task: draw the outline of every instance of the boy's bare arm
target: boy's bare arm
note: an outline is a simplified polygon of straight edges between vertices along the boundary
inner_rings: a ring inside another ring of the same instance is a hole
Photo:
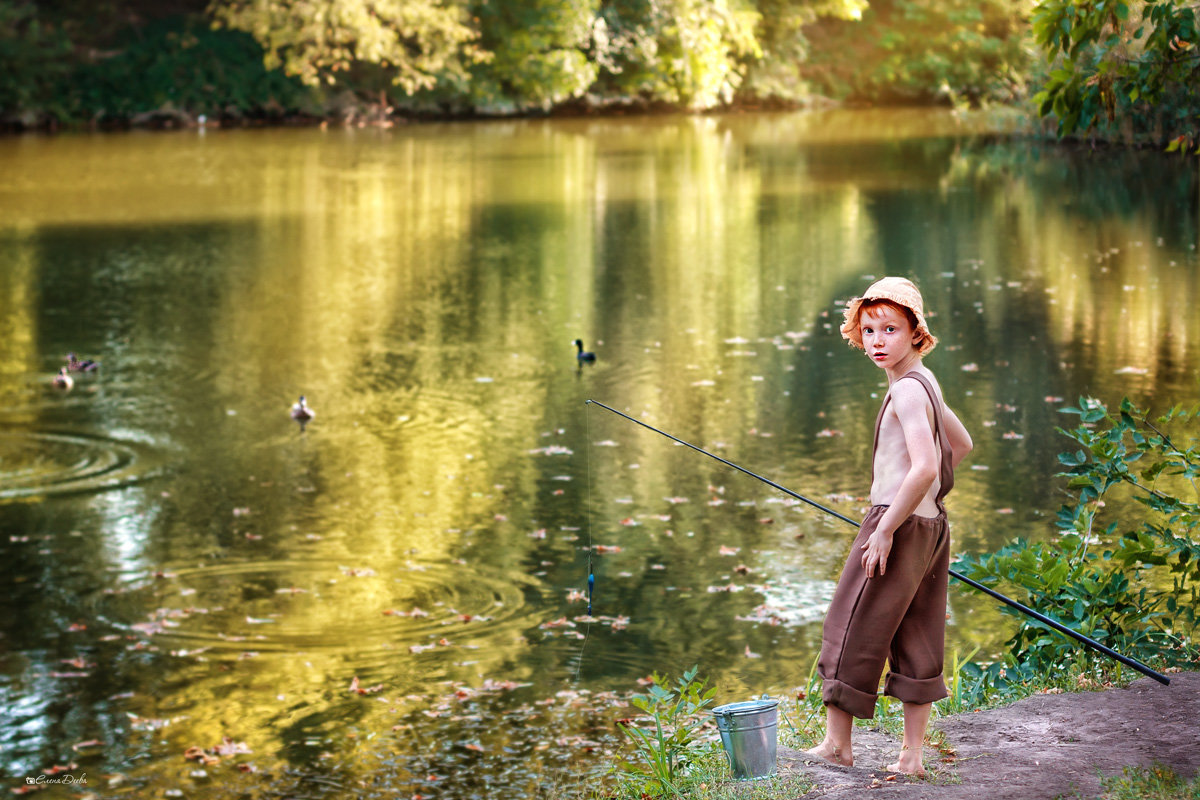
[[[949,406],[943,403],[943,422],[946,427],[946,432],[952,451],[952,465],[956,468],[973,448],[973,442],[968,431]]]
[[[880,519],[876,528],[863,546],[862,564],[868,578],[873,577],[875,568],[879,568],[879,575],[885,574],[887,557],[890,553],[895,529],[916,510],[938,477],[937,451],[929,418],[929,400],[922,386],[914,380],[899,380],[891,388],[891,406],[897,416],[904,438],[910,464],[908,471],[888,509]]]

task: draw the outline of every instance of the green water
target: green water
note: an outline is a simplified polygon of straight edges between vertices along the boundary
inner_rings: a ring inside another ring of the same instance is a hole
[[[309,796],[545,797],[570,795],[610,762],[622,697],[653,670],[676,674],[697,663],[726,702],[801,685],[819,648],[821,616],[854,530],[765,486],[584,401],[595,398],[857,518],[864,510],[872,422],[883,392],[882,373],[837,336],[840,305],[878,275],[905,274],[920,282],[940,345],[927,360],[977,442],[948,501],[958,551],[990,551],[1015,537],[1048,538],[1065,488],[1055,477],[1062,407],[1084,393],[1115,403],[1124,395],[1157,409],[1196,399],[1200,364],[1197,171],[1191,163],[1153,153],[1067,151],[989,136],[947,114],[895,111],[426,125],[386,131],[283,130],[0,139],[0,576],[0,770],[13,787],[53,765],[72,766],[100,796],[230,796],[288,785]],[[994,656],[1015,624],[981,597],[952,589],[949,648]],[[102,363],[64,392],[49,383],[69,351]],[[213,748],[227,738],[248,750],[206,767],[183,758],[189,747]],[[302,432],[287,411],[302,393],[318,415]],[[579,336],[598,361],[579,366],[571,342]],[[591,622],[585,615],[588,565],[597,575]],[[81,788],[55,785],[44,796],[68,797]]]

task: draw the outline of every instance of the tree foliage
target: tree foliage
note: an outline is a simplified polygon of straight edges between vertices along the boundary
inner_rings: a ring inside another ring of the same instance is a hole
[[[605,34],[604,48],[596,53],[605,73],[602,80],[616,95],[678,105],[691,109],[705,109],[730,101],[743,79],[748,61],[762,56],[754,33],[760,17],[754,6],[741,0],[608,0],[601,5],[600,18]]]
[[[95,21],[102,32],[92,31],[96,38],[79,40],[84,33],[72,18],[53,17],[42,4],[0,0],[0,117],[27,127],[53,121],[85,120],[101,124],[119,124],[138,119],[179,120],[187,114],[235,117],[293,112],[305,104],[305,88],[280,72],[264,69],[262,50],[251,36],[239,31],[215,30],[200,16],[178,15],[146,22],[135,29],[117,25],[110,19]]]
[[[860,20],[868,7],[868,0],[828,0],[824,2],[810,2],[806,0],[758,0],[759,22],[756,34],[763,56],[750,64],[744,85],[746,93],[756,98],[777,98],[783,100],[800,100],[808,90],[808,84],[803,75],[803,68],[809,56],[810,44],[806,28],[824,18],[854,23]]]
[[[502,108],[507,103],[517,110],[531,107],[545,109],[583,95],[595,81],[599,68],[591,54],[596,46],[595,23],[600,0],[513,0],[501,3],[484,0],[473,5],[472,12],[480,30],[480,48],[489,55],[486,62],[477,64],[471,72],[470,99],[473,105],[487,109]]]
[[[1197,92],[1200,66],[1195,5],[1177,0],[1134,2],[1127,0],[1041,0],[1033,13],[1033,32],[1037,43],[1050,61],[1050,73],[1042,90],[1034,97],[1041,115],[1056,118],[1060,136],[1086,133],[1100,127],[1105,133],[1122,132],[1129,139],[1171,140],[1174,148],[1200,145],[1200,96]]]
[[[69,56],[72,45],[62,30],[43,17],[33,3],[0,0],[0,111],[14,115],[35,117],[43,113],[66,114],[62,98],[58,90],[70,69]]]
[[[473,43],[477,36],[462,7],[449,0],[313,0],[214,0],[210,11],[224,25],[251,33],[264,46],[267,68],[280,67],[309,85],[336,84],[338,72],[347,72],[360,63],[379,65],[391,71],[392,81],[409,93],[432,87],[441,77],[462,76],[466,64],[480,55]]]
[[[199,18],[176,17],[149,24],[108,56],[78,70],[63,93],[79,115],[95,119],[129,119],[144,115],[182,115],[187,113],[234,117],[257,113],[281,113],[304,104],[303,87],[280,72],[265,69],[262,51],[250,35],[239,31],[215,30]]]
[[[802,102],[816,89],[836,96],[879,101],[1012,100],[1023,87],[1026,0],[872,0],[807,0],[257,0],[118,0],[106,5],[99,25],[87,0],[0,0],[0,120],[130,118],[208,113],[301,105],[354,115],[360,110],[381,118],[397,107],[401,112],[512,114],[574,106],[666,107],[698,111],[744,102]]]
[[[816,46],[804,73],[820,91],[835,97],[872,102],[930,102],[979,104],[1016,101],[1024,96],[1027,76],[1032,65],[1027,41],[1029,3],[1019,0],[875,0],[857,24],[831,22],[821,26]]]

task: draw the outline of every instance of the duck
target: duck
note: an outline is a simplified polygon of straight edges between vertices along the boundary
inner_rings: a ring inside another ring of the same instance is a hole
[[[302,425],[312,420],[315,416],[315,412],[307,405],[305,396],[301,395],[298,400],[291,408],[291,418],[301,423]]]
[[[53,379],[53,384],[57,387],[65,390],[69,390],[73,387],[74,381],[70,376],[66,367],[62,367]]]
[[[99,363],[89,359],[80,361],[76,357],[76,353],[72,352],[67,354],[67,362],[68,360],[67,370],[74,372],[91,372],[99,368]]]
[[[583,361],[592,362],[596,360],[596,354],[593,352],[585,351],[583,348],[583,343],[581,339],[575,339],[573,343],[577,348],[577,359],[582,362]]]

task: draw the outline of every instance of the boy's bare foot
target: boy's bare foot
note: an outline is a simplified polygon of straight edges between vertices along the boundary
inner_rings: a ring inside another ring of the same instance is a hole
[[[923,766],[921,758],[919,753],[914,753],[906,748],[904,748],[897,762],[887,766],[886,771],[908,775],[919,778],[924,778],[928,776]]]
[[[804,751],[805,754],[834,765],[850,767],[854,762],[852,753],[848,748],[844,749],[836,746],[826,740],[815,747]]]

